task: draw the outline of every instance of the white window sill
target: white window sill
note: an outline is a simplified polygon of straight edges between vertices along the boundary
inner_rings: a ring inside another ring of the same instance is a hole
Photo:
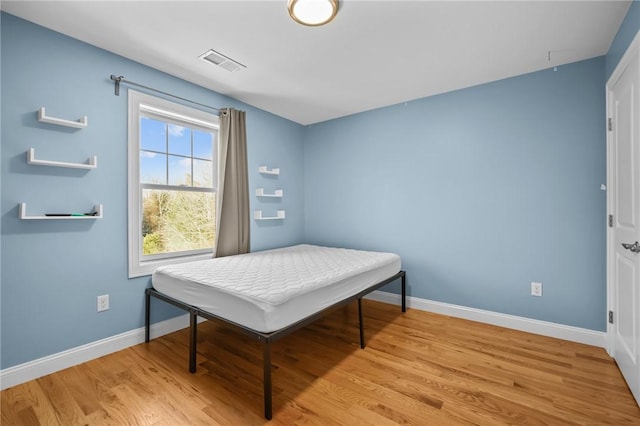
[[[193,255],[162,259],[143,261],[136,265],[130,265],[129,270],[129,278],[135,278],[145,276],[150,276],[158,267],[168,265],[184,263],[202,260],[213,259],[213,253],[205,253],[203,254]]]

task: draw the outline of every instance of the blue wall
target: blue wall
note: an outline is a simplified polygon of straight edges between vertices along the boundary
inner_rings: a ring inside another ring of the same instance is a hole
[[[629,45],[640,29],[640,1],[634,0],[631,5],[614,39],[606,56],[606,79],[609,79],[617,65],[626,51]]]
[[[606,195],[599,187],[605,182],[605,140],[604,57],[551,69],[308,126],[305,136],[305,223],[306,241],[313,243],[399,252],[407,271],[410,296],[597,330],[605,330],[605,239]],[[544,295],[541,299],[530,296],[531,281],[543,282]]]
[[[299,125],[65,36],[2,13],[1,21],[2,77],[1,215],[2,227],[1,368],[9,367],[143,326],[143,289],[149,285],[149,277],[129,280],[127,276],[127,100],[126,91],[116,98],[110,74],[122,75],[131,80],[214,106],[230,106],[247,111],[247,123],[250,188],[272,185],[256,172],[260,164],[282,168],[276,187],[284,189],[285,196],[279,205],[286,209],[287,219],[263,226],[252,221],[252,248],[256,250],[299,243],[303,241],[303,127]],[[58,221],[19,220],[17,205],[26,201],[30,215],[50,211],[85,211],[96,203],[104,204],[104,220]],[[38,158],[82,163],[91,155],[98,155],[98,169],[89,171],[27,165],[25,151],[35,147]],[[48,115],[74,120],[86,114],[89,119],[89,127],[79,130],[38,123],[36,111],[45,105]],[[111,305],[109,312],[96,313],[96,296],[109,293]],[[181,312],[158,305],[153,320],[166,319]],[[251,195],[252,208],[265,208],[266,213],[277,206],[266,205]]]

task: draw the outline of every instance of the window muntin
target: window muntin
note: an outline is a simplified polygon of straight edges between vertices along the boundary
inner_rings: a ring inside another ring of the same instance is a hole
[[[130,90],[129,97],[129,277],[148,275],[159,265],[211,257],[215,238],[215,220],[217,177],[217,150],[218,116]]]
[[[189,127],[176,125],[169,121],[162,121],[142,115],[140,119],[140,183],[187,187],[194,186],[204,188],[214,188],[215,182],[214,178],[216,169],[213,159],[213,154],[216,144],[217,131],[209,130],[201,130]]]

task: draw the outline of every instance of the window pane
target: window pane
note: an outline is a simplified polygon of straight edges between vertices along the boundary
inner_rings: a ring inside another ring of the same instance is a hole
[[[193,159],[193,187],[200,187],[213,188],[213,163],[212,161]]]
[[[143,255],[160,254],[212,248],[215,240],[215,193],[143,189],[143,218],[142,223]]]
[[[140,151],[140,180],[142,183],[167,184],[166,167],[166,155],[147,151]]]
[[[162,152],[166,152],[166,123],[146,117],[140,117],[140,149]]]
[[[191,129],[173,124],[168,124],[168,136],[169,134],[168,145],[169,153],[174,154],[187,156],[191,156]]]
[[[199,158],[213,160],[214,134],[210,132],[206,132],[195,130],[193,130],[193,156]]]
[[[182,186],[192,186],[191,169],[191,158],[174,156],[169,156],[168,171],[169,174],[168,179],[169,185]]]

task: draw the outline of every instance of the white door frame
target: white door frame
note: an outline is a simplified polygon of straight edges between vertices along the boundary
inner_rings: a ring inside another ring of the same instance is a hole
[[[614,237],[612,229],[607,223],[607,312],[605,312],[607,328],[607,345],[606,349],[609,355],[613,357],[614,326],[609,321],[609,316],[608,312],[615,310],[615,293],[613,271],[615,250],[614,245]],[[640,32],[639,30],[631,43],[606,84],[606,121],[613,115],[613,102],[612,87],[617,81],[636,53],[640,56]],[[607,222],[609,216],[616,213],[613,201],[613,185],[612,162],[614,158],[612,154],[613,144],[613,133],[607,129],[607,208]]]

